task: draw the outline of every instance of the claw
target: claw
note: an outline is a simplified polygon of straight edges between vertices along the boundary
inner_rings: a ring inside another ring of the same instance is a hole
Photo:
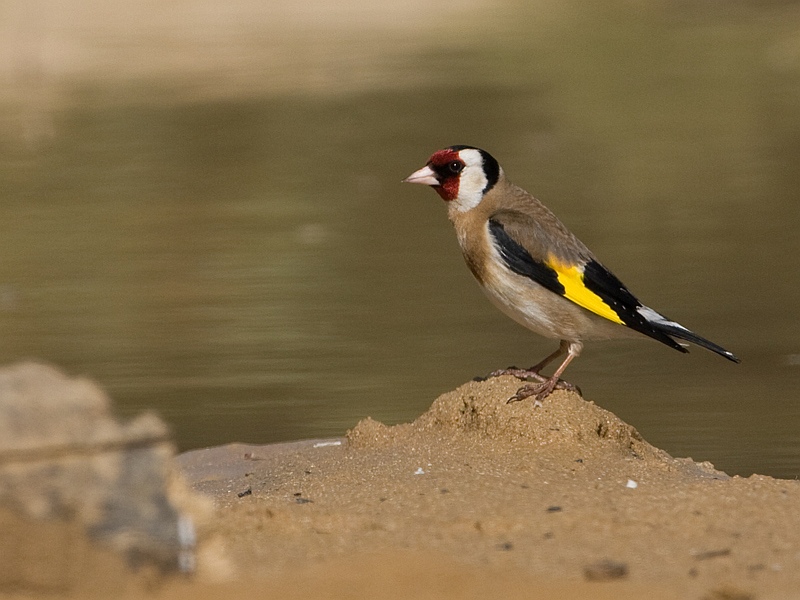
[[[553,377],[545,380],[539,383],[533,383],[525,385],[519,388],[516,393],[507,400],[507,404],[520,401],[532,396],[535,396],[534,406],[542,406],[541,402],[551,394],[556,389],[575,392],[582,397],[581,389],[568,382]]]

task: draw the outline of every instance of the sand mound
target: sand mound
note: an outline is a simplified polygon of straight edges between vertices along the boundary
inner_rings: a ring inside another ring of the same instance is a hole
[[[636,429],[621,420],[617,416],[572,392],[556,391],[539,406],[530,400],[508,404],[507,400],[520,385],[519,379],[510,376],[470,382],[436,399],[430,409],[413,422],[389,427],[367,417],[346,435],[352,448],[365,450],[414,444],[474,445],[476,451],[535,453],[539,458],[549,457],[560,461],[569,455],[584,461],[589,457],[606,461],[606,466],[628,460],[640,461],[649,467],[675,471],[689,476],[727,478],[724,473],[714,470],[710,463],[695,463],[687,459],[676,459],[645,441]]]

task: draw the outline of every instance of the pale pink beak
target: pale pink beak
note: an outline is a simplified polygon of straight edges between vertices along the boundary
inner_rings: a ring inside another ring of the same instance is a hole
[[[435,186],[439,186],[440,183],[434,171],[427,165],[426,166],[416,171],[402,181],[408,183],[414,183]]]

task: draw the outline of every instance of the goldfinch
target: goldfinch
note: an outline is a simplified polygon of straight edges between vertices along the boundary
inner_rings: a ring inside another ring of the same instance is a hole
[[[646,335],[684,353],[689,351],[672,338],[688,341],[712,351],[736,363],[741,362],[735,355],[641,303],[548,208],[526,191],[510,182],[496,160],[486,151],[471,146],[457,145],[435,152],[424,166],[402,181],[432,186],[446,204],[466,263],[487,296],[501,311],[528,329],[545,337],[560,340],[560,348],[529,369],[506,369],[493,372],[490,376],[509,374],[537,381],[523,386],[508,401],[518,401],[533,395],[540,402],[555,389],[577,389],[560,379],[568,365],[581,353],[585,341]],[[543,368],[564,354],[565,358],[549,379],[539,374]]]

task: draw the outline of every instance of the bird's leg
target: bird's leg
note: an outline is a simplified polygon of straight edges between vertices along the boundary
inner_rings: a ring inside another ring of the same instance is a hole
[[[534,395],[538,401],[541,401],[552,393],[554,389],[563,389],[578,392],[580,395],[580,390],[574,385],[559,379],[573,359],[580,355],[582,348],[582,343],[578,342],[569,342],[563,341],[559,353],[547,358],[551,360],[560,354],[566,348],[567,356],[558,368],[550,378],[535,384],[528,384],[519,388],[515,394],[506,402],[508,403],[519,401]]]
[[[540,382],[544,382],[548,379],[540,375],[540,371],[549,364],[564,353],[568,352],[569,342],[562,340],[558,349],[554,352],[546,357],[536,365],[527,369],[518,369],[514,367],[510,367],[506,369],[496,370],[489,374],[489,377],[496,377],[506,375],[511,375],[521,379],[526,379],[530,378],[535,379]]]

